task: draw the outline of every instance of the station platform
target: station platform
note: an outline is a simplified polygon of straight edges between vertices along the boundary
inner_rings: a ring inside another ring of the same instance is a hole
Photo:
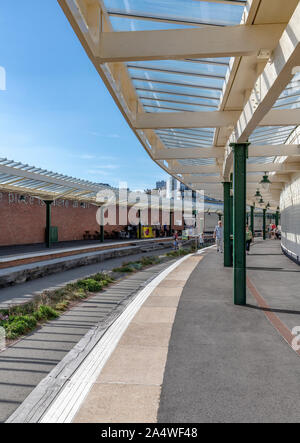
[[[48,260],[88,253],[106,250],[119,248],[119,249],[130,246],[135,246],[139,244],[149,244],[162,243],[170,241],[171,237],[165,237],[161,238],[137,240],[119,241],[105,241],[103,244],[98,241],[78,242],[66,242],[59,244],[54,244],[49,250],[40,245],[36,245],[3,247],[0,248],[0,269],[6,269],[8,268],[26,264],[40,262]]]
[[[156,250],[161,250],[172,246],[174,240],[170,237],[164,238],[131,241],[113,242],[86,244],[53,249],[47,250],[43,249],[32,252],[24,251],[20,254],[18,247],[14,254],[10,251],[0,257],[0,288],[7,288],[7,287],[20,284],[47,276],[68,271],[75,268],[84,267],[119,257],[124,257],[137,254],[143,252],[152,252]]]
[[[277,422],[292,423],[300,421],[300,389],[299,384],[300,368],[299,351],[292,349],[293,327],[300,326],[299,267],[282,254],[279,241],[257,241],[247,258],[248,278],[247,306],[234,306],[232,298],[232,269],[223,267],[223,255],[217,253],[215,247],[207,248],[177,261],[165,268],[141,290],[115,321],[98,340],[85,358],[76,367],[76,361],[72,360],[72,374],[65,378],[56,370],[42,381],[8,420],[8,422],[79,423],[211,423]],[[58,385],[57,395],[47,402],[45,398],[47,392],[53,393]]]

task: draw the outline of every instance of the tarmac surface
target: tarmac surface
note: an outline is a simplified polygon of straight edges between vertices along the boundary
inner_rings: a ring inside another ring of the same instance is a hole
[[[232,270],[223,267],[223,256],[211,251],[195,269],[183,290],[173,328],[162,389],[158,419],[160,423],[205,423],[284,422],[300,422],[300,362],[299,357],[279,334],[266,318],[263,310],[259,309],[256,301],[248,291],[248,306],[244,307],[233,306],[232,297]],[[274,307],[282,322],[286,322],[290,328],[300,324],[299,267],[281,253],[279,241],[267,241],[254,246],[247,260],[249,277],[261,295],[267,299],[272,311]]]

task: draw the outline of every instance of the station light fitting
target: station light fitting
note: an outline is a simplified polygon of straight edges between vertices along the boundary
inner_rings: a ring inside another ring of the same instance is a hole
[[[271,182],[268,177],[267,173],[266,171],[264,176],[263,174],[263,177],[260,183],[262,187],[264,190],[268,190],[270,186]]]

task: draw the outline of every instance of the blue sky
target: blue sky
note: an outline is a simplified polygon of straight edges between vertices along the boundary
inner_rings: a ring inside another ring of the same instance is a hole
[[[16,0],[2,3],[0,13],[0,66],[6,70],[6,91],[0,90],[0,156],[5,157],[76,177],[117,186],[120,181],[126,181],[132,189],[144,189],[155,185],[156,180],[164,179],[168,176],[151,160],[127,125],[83,49],[61,10],[56,0]]]

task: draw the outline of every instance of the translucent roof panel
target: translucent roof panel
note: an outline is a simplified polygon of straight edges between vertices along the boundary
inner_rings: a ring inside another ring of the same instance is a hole
[[[287,140],[291,133],[295,128],[295,126],[282,126],[284,127],[276,126],[271,126],[269,127],[264,127],[256,129],[251,136],[249,140],[253,145],[271,145],[284,144]]]
[[[183,29],[188,27],[190,28],[198,25],[191,26],[184,24],[168,23],[163,21],[145,20],[132,18],[128,17],[125,21],[124,17],[116,15],[111,15],[110,20],[114,31],[117,32],[135,31],[154,30],[179,29]]]
[[[178,160],[179,163],[185,166],[196,166],[211,165],[215,165],[216,163],[215,159],[211,158],[213,159],[192,159]]]
[[[160,138],[166,147],[173,148],[179,148],[206,147],[211,147],[213,144],[213,142],[215,131],[214,129],[208,128],[195,129],[191,128],[192,129],[166,129],[156,130],[156,133]]]
[[[199,24],[223,26],[236,24],[240,22],[245,2],[241,1],[233,1],[229,4],[190,0],[105,0],[104,2],[108,13],[114,16],[131,17],[144,19],[144,18],[169,21],[179,23]]]
[[[38,168],[3,158],[0,161],[0,187],[3,189],[14,189],[19,192],[23,192],[32,195],[46,197],[52,199],[61,198],[65,196],[71,199],[79,197],[79,199],[87,199],[95,201],[98,192],[107,188],[113,189],[108,186],[67,176]]]
[[[276,102],[273,108],[290,109],[299,108],[300,106],[300,73],[299,73],[294,76],[293,80],[282,93]]]

